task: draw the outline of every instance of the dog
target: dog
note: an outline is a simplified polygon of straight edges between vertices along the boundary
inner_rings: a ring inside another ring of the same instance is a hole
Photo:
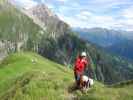
[[[92,79],[85,75],[83,75],[82,77],[81,75],[80,84],[80,89],[82,90],[86,90],[90,88],[94,83],[93,79]]]

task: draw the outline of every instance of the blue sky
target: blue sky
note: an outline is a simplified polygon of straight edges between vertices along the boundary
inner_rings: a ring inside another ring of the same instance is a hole
[[[133,0],[13,0],[14,2],[20,6],[27,8],[33,7],[34,6],[40,3],[43,3],[47,5],[53,12],[59,16],[59,18],[63,20],[73,27],[89,28],[96,27],[100,27],[112,29],[117,29],[133,31]]]

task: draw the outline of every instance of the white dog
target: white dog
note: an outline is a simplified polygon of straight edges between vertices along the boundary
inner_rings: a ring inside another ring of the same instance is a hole
[[[81,78],[80,83],[80,88],[84,90],[90,88],[94,83],[93,79],[92,79],[85,75],[84,74]]]

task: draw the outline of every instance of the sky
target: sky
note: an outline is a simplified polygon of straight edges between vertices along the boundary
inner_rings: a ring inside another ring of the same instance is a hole
[[[13,0],[16,4],[27,9],[37,5],[38,4],[43,3],[49,7],[59,18],[67,23],[72,27],[88,28],[99,27],[111,29],[122,30],[133,31],[133,0]]]

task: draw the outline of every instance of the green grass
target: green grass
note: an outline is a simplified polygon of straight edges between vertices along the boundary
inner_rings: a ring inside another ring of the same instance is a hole
[[[51,100],[61,100],[67,98],[68,92],[67,93],[68,87],[72,82],[72,72],[64,67],[58,64],[52,62],[36,54],[32,53],[17,53],[11,55],[3,61],[3,62],[0,66],[0,93],[1,97],[0,100],[8,100],[6,99],[13,100],[42,100],[46,99]],[[33,64],[32,60],[36,60],[35,61]]]
[[[115,85],[110,87],[106,86],[105,86],[101,83],[95,81],[95,85],[86,93],[82,93],[78,90],[71,92],[68,90],[72,88],[73,82],[73,74],[71,70],[66,68],[63,66],[55,63],[36,54],[29,52],[23,52],[25,53],[20,52],[22,53],[17,53],[9,55],[0,65],[0,100],[71,100],[72,98],[76,98],[79,100],[133,100],[133,86],[132,82],[127,82],[131,84],[121,85],[120,87],[116,86]],[[32,59],[33,60],[35,61],[33,63]]]
[[[109,87],[102,85],[104,84],[98,83],[96,82],[94,86],[87,92],[89,93],[83,94],[79,94],[77,93],[79,96],[81,100],[133,100],[133,86],[132,84],[122,87],[117,88],[113,87]]]

